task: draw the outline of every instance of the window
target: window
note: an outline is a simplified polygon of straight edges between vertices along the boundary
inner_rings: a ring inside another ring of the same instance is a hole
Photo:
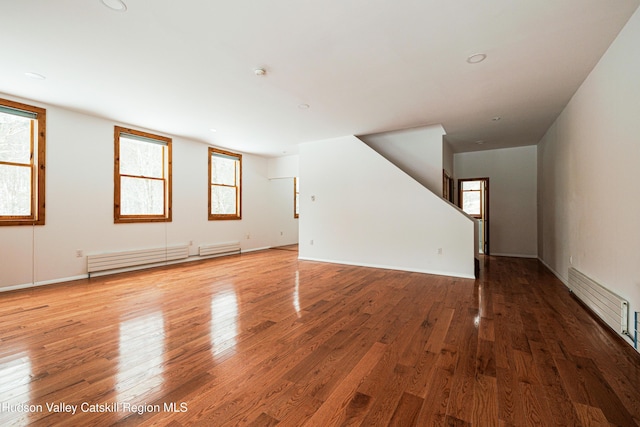
[[[461,188],[461,208],[468,214],[475,217],[481,217],[482,213],[482,198],[481,181],[464,181],[460,180]]]
[[[115,126],[114,200],[114,223],[141,222],[171,222],[171,139],[153,134]]]
[[[294,218],[299,218],[299,178],[295,177],[294,178]]]
[[[44,109],[6,100],[0,98],[0,225],[45,225],[45,168],[46,110]]]
[[[209,148],[209,220],[228,220],[241,219],[241,199],[242,155],[213,148]]]

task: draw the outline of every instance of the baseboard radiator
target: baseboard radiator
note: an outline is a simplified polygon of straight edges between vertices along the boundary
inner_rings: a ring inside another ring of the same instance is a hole
[[[639,312],[635,312],[634,315],[634,330],[633,335],[634,347],[637,351],[638,349],[639,331],[640,329]]]
[[[87,268],[89,275],[92,273],[138,266],[176,260],[185,259],[189,257],[189,247],[185,245],[183,246],[178,246],[154,248],[126,251],[87,255]]]
[[[239,253],[241,252],[240,243],[238,240],[233,242],[229,242],[212,244],[202,245],[199,246],[199,256],[225,255]]]
[[[571,292],[577,297],[609,326],[615,331],[623,335],[631,336],[628,329],[629,319],[629,305],[628,301],[614,293],[574,268],[570,266],[568,286]]]

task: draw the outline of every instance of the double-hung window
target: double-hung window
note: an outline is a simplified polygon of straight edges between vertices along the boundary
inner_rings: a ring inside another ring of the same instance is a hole
[[[482,189],[481,187],[482,181],[476,180],[460,180],[460,204],[463,210],[469,215],[478,218],[482,218],[483,207],[482,204]]]
[[[241,219],[241,197],[242,155],[210,147],[209,152],[209,220],[228,220]]]
[[[6,100],[0,98],[0,225],[45,225],[45,170],[46,110],[41,108]]]
[[[135,222],[170,222],[172,218],[171,213],[171,187],[172,181],[171,166],[172,140],[169,138],[131,129],[115,126],[114,199],[114,222],[118,223]]]

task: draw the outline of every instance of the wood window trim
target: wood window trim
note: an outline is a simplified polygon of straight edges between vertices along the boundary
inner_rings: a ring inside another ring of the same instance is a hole
[[[157,222],[172,222],[172,139],[170,138],[138,130],[118,126],[114,126],[114,223],[134,223]],[[165,198],[163,215],[121,215],[120,209],[121,193],[121,177],[131,175],[120,174],[120,138],[121,134],[129,134],[163,142],[166,143],[166,159],[164,158],[165,154],[163,149],[163,178],[145,177],[149,179],[158,179],[163,181]]]
[[[443,169],[443,192],[442,197],[449,202],[454,203],[453,190],[454,185],[454,181],[451,176],[447,172],[447,171]]]
[[[31,215],[27,216],[4,216],[0,217],[0,226],[45,225],[46,203],[45,205],[46,175],[46,109],[0,98],[0,105],[3,106],[36,114],[37,128],[37,134],[33,135],[35,130],[32,121],[30,144],[31,162],[30,166],[31,170],[31,187],[32,191],[31,202]],[[34,153],[37,153],[37,158],[34,162]],[[5,162],[2,164],[9,164]]]
[[[294,204],[293,208],[294,212],[294,218],[298,219],[299,217],[299,212],[295,209],[298,204],[299,199],[298,182],[298,178],[294,177],[293,185],[294,199]]]
[[[208,220],[241,220],[242,218],[242,155],[237,153],[232,152],[212,147],[209,147],[208,152]],[[212,158],[215,154],[219,154],[230,157],[236,158],[238,162],[237,181],[236,185],[231,187],[236,187],[236,214],[212,214],[212,200],[211,187],[216,184],[212,184]]]
[[[463,190],[463,183],[473,181],[485,181],[485,202],[487,203],[487,207],[483,205],[482,196],[480,199],[480,207],[481,215],[466,214],[474,218],[482,219],[483,207],[485,210],[485,212],[488,212],[489,206],[488,207],[489,199],[489,177],[482,177],[480,178],[472,178],[458,179],[458,205],[462,210],[463,204],[463,192],[476,191],[481,192],[481,190]]]

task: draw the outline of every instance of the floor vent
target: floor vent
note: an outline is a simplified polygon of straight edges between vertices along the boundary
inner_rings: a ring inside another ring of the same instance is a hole
[[[624,335],[630,335],[628,329],[629,309],[629,305],[628,301],[614,293],[579,271],[572,267],[569,270],[569,277],[568,286],[571,292],[615,331]]]

